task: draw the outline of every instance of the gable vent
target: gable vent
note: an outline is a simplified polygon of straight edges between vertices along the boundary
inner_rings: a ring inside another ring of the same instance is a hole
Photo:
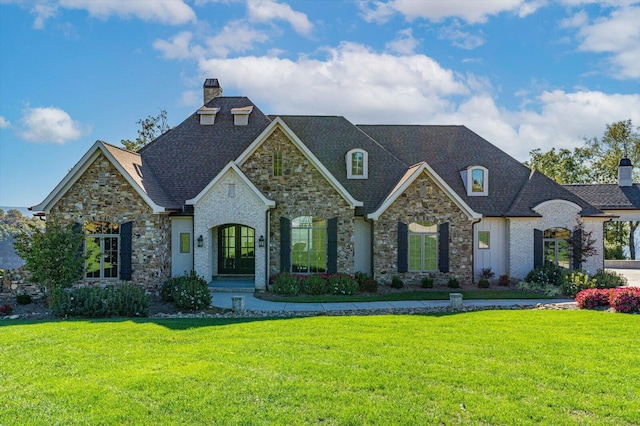
[[[101,186],[105,186],[107,183],[107,176],[105,172],[100,172],[98,176],[98,184]]]

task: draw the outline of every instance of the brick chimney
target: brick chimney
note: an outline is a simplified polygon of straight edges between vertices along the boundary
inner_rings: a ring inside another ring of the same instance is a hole
[[[206,79],[203,86],[203,90],[204,106],[210,101],[215,98],[222,96],[222,89],[217,79]]]
[[[632,169],[633,167],[631,162],[628,158],[624,157],[620,161],[618,168],[618,184],[620,187],[631,186],[633,185],[632,174]]]

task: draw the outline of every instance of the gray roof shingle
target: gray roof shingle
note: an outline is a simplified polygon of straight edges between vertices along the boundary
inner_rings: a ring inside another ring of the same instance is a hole
[[[640,209],[640,184],[635,184],[631,186],[621,187],[616,184],[573,184],[571,185],[564,185],[565,188],[589,203],[601,209]]]

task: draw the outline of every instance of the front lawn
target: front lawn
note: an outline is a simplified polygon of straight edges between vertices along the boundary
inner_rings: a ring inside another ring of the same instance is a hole
[[[483,311],[442,315],[319,317],[256,320],[172,319],[30,322],[0,321],[0,425],[61,424],[181,424],[340,424],[422,424],[579,424],[640,425],[640,316],[590,311],[523,311]]]

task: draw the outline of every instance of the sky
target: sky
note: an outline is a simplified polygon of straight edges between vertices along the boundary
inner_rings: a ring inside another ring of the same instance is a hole
[[[423,0],[282,1],[271,0],[0,0],[0,206],[21,207],[40,204],[97,139],[119,146],[122,139],[136,139],[139,120],[166,110],[170,126],[176,126],[202,105],[202,85],[205,78],[218,78],[226,96],[247,96],[266,114],[342,115],[356,124],[463,124],[520,161],[528,160],[531,149],[572,148],[583,144],[585,138],[602,137],[608,124],[629,119],[640,126],[640,1],[622,0]]]

